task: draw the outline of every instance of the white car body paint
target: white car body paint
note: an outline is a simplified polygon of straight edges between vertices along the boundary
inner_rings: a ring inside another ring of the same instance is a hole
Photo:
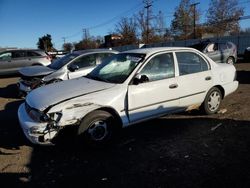
[[[26,102],[28,106],[48,115],[60,113],[62,118],[55,125],[60,128],[71,125],[78,124],[88,113],[98,109],[109,108],[114,110],[121,121],[123,127],[142,121],[163,115],[197,107],[202,104],[208,91],[215,86],[221,86],[224,90],[224,97],[235,91],[238,86],[238,82],[234,80],[235,68],[233,65],[223,64],[217,64],[200,52],[196,50],[187,48],[150,48],[144,49],[132,50],[124,53],[135,53],[146,54],[145,60],[135,68],[128,78],[122,84],[116,84],[93,80],[84,77],[65,81],[49,85],[33,90],[26,98]],[[175,68],[175,77],[149,82],[142,83],[138,85],[129,84],[132,79],[155,54],[165,53],[167,52],[173,53]],[[175,53],[177,51],[186,51],[196,53],[210,64],[210,69],[206,71],[181,76],[179,73],[177,59]],[[45,135],[41,133],[37,134],[30,134],[31,127],[42,127],[43,130],[46,123],[35,121],[29,117],[24,103],[19,107],[18,114],[20,124],[27,138],[32,142],[38,144],[50,144],[52,140],[57,134]],[[174,84],[178,84],[178,88],[169,88]],[[39,136],[47,139],[39,142]],[[205,80],[208,76],[212,79]]]

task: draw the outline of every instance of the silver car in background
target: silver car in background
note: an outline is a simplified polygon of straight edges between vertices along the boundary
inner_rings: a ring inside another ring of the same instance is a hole
[[[0,74],[3,75],[18,73],[18,70],[23,67],[37,65],[42,65],[46,66],[50,64],[51,63],[51,59],[49,55],[45,52],[41,50],[35,49],[6,49],[1,51],[0,52]]]
[[[236,63],[237,59],[237,47],[234,43],[230,42],[219,42],[203,41],[203,42],[189,46],[196,49],[204,53],[205,54],[217,63],[225,63],[232,64]]]
[[[64,56],[54,61],[48,66],[36,66],[26,67],[20,70],[21,78],[18,83],[19,91],[19,96],[25,96],[29,92],[34,89],[41,86],[61,81],[80,77],[86,75],[93,69],[102,62],[103,59],[118,53],[118,51],[106,49],[92,49],[90,50],[75,51]]]

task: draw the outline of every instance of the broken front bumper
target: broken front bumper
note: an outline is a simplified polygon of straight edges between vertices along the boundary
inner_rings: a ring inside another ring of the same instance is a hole
[[[48,123],[46,122],[40,123],[42,122],[36,122],[30,118],[30,117],[25,108],[25,103],[24,103],[20,105],[18,111],[18,117],[20,125],[24,133],[28,140],[35,144],[46,145],[52,145],[54,144],[50,141],[56,136],[57,132],[56,130],[46,131],[46,130]]]
[[[20,93],[27,94],[32,90],[30,86],[26,85],[21,79],[18,83],[19,94]]]

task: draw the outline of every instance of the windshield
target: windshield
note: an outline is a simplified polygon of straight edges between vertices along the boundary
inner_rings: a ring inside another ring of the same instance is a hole
[[[126,53],[120,53],[122,54],[117,54],[112,56],[104,61],[103,63],[96,67],[93,71],[89,73],[86,77],[89,78],[102,81],[114,83],[123,83],[135,68],[144,58],[146,54]]]
[[[69,54],[68,54],[58,59],[51,63],[48,67],[56,70],[60,69],[62,67],[69,62],[74,59],[78,56],[80,55],[75,53],[71,53]]]

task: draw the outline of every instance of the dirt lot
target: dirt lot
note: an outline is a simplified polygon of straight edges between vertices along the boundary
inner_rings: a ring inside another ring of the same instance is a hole
[[[225,113],[208,116],[203,116],[196,111],[164,117],[124,129],[116,142],[108,148],[96,150],[87,148],[79,148],[71,143],[58,147],[47,147],[35,146],[29,143],[24,136],[19,126],[17,118],[17,109],[22,100],[16,98],[15,84],[19,77],[0,78],[0,187],[60,187],[75,187],[79,184],[83,187],[137,187],[147,187],[151,188],[172,187],[250,187],[250,79],[250,63],[238,63],[236,66],[240,83],[238,90],[224,100],[221,108]]]

